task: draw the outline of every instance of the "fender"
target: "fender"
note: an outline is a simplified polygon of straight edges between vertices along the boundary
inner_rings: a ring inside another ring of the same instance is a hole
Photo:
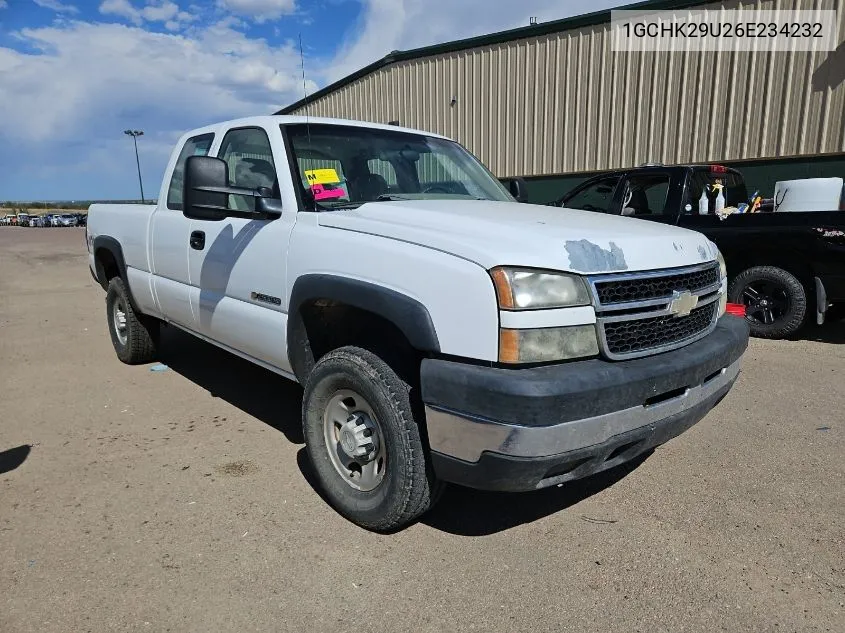
[[[95,258],[96,276],[99,283],[104,289],[108,288],[106,273],[99,258],[97,257],[98,251],[104,250],[109,252],[113,257],[119,270],[119,274],[124,283],[127,283],[126,267],[121,245],[114,237],[99,235],[93,239],[93,251]]]
[[[400,330],[415,349],[427,352],[440,352],[440,347],[433,322],[427,308],[417,300],[388,288],[356,279],[324,274],[308,274],[300,277],[295,282],[290,296],[287,331],[289,361],[299,381],[303,382],[314,361],[311,356],[300,313],[301,306],[306,302],[319,299],[332,300],[379,315],[392,323]]]
[[[136,313],[141,314],[141,312],[136,304],[129,285],[125,261],[120,243],[114,237],[99,235],[93,239],[93,251],[95,259],[96,277],[98,282],[104,290],[108,290],[108,281],[102,263],[97,255],[99,251],[108,251],[113,257],[117,266],[119,275],[123,282],[126,288],[129,300]]]

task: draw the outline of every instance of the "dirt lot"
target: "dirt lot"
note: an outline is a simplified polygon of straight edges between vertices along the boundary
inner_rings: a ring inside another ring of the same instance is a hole
[[[342,631],[490,631],[845,631],[845,327],[828,327],[795,342],[753,341],[737,388],[705,420],[634,467],[561,488],[524,495],[484,494],[452,487],[434,512],[402,533],[382,537],[361,530],[336,515],[312,488],[299,427],[299,388],[182,333],[167,331],[162,348],[167,372],[122,365],[115,357],[107,334],[103,294],[87,272],[82,229],[4,228],[0,228],[0,452],[0,554],[0,631]]]

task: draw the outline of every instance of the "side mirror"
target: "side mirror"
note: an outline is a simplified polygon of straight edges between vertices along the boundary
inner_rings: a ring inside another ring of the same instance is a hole
[[[192,219],[214,221],[220,221],[228,217],[237,217],[258,220],[271,220],[280,217],[282,212],[282,205],[280,200],[272,198],[272,191],[266,188],[253,189],[229,186],[228,164],[222,159],[205,156],[191,156],[186,159],[183,188],[183,215]],[[228,195],[239,195],[255,198],[255,211],[245,211],[228,208]]]
[[[526,203],[528,200],[527,186],[525,180],[520,177],[508,179],[507,184],[507,188],[516,201],[522,203]]]
[[[185,217],[200,220],[221,221],[227,217],[228,207],[228,194],[214,189],[228,188],[228,164],[222,159],[205,156],[192,156],[187,158],[184,169],[183,190],[183,213]]]

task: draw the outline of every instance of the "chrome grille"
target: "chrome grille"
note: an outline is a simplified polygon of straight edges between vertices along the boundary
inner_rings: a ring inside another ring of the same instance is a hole
[[[604,335],[607,350],[614,355],[625,355],[669,344],[679,344],[698,335],[709,328],[717,308],[717,303],[712,302],[706,305],[694,309],[686,317],[662,316],[635,320],[612,322],[604,325]]]
[[[626,302],[656,299],[672,296],[673,291],[685,289],[695,292],[718,284],[719,280],[718,265],[711,265],[704,269],[662,276],[622,278],[610,281],[596,281],[595,286],[599,303],[605,305]]]
[[[589,279],[596,311],[598,335],[603,355],[612,360],[619,360],[659,353],[684,346],[708,334],[716,326],[721,283],[718,266],[714,261],[703,265],[679,269],[596,276]],[[697,304],[689,295],[697,296]]]

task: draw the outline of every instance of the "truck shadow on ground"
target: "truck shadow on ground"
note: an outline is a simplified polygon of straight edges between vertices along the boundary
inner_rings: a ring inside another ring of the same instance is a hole
[[[284,434],[289,441],[295,444],[304,444],[301,426],[302,389],[299,385],[174,327],[163,327],[161,331],[160,360],[174,371],[206,390],[214,397],[220,398]]]
[[[161,333],[160,360],[173,370],[210,393],[279,431],[293,444],[304,444],[301,422],[302,388],[296,384],[174,327],[163,327]],[[448,533],[466,536],[479,536],[492,534],[534,521],[566,509],[617,483],[640,465],[651,453],[646,453],[631,462],[588,478],[545,490],[526,493],[499,493],[473,490],[454,485],[448,486],[441,499],[434,509],[420,519],[421,523]],[[328,503],[317,484],[306,450],[302,448],[297,455],[297,464],[308,484]]]
[[[504,531],[523,524],[529,523],[567,509],[617,483],[641,465],[655,451],[651,450],[624,464],[584,479],[538,491],[522,493],[512,493],[481,491],[454,485],[448,485],[441,499],[431,511],[420,518],[418,522],[446,533],[462,536],[485,536]],[[316,478],[305,447],[297,453],[297,463],[305,479],[328,505],[328,500],[317,485]],[[593,523],[615,523],[618,517],[584,517],[585,521]]]
[[[826,343],[840,344],[845,343],[845,319],[840,321],[827,323],[821,326],[813,324],[807,326],[800,331],[795,338],[795,340],[805,340]]]
[[[566,483],[559,487],[524,493],[509,493],[480,491],[452,485],[447,488],[438,504],[426,515],[419,522],[451,534],[465,536],[480,536],[489,535],[531,522],[567,509],[617,483],[633,471],[649,457],[653,451],[649,451],[631,461],[581,480]],[[613,523],[620,517],[584,517],[588,522]]]

